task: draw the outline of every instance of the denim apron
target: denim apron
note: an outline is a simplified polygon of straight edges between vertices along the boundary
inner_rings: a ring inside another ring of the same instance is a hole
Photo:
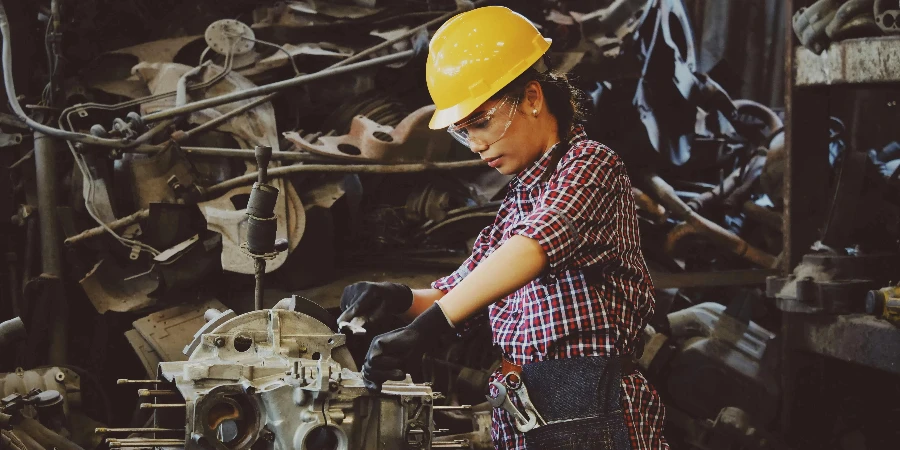
[[[631,450],[631,443],[625,423],[621,399],[622,357],[577,357],[579,358],[556,359],[527,364],[522,367],[522,380],[536,409],[547,423],[524,434],[528,449],[541,450]]]

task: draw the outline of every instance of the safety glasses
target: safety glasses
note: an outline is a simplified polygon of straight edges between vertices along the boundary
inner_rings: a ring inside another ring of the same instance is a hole
[[[457,123],[449,126],[448,131],[457,141],[470,148],[477,146],[489,146],[502,139],[512,123],[519,104],[519,99],[506,96],[491,109],[481,112],[463,122]]]

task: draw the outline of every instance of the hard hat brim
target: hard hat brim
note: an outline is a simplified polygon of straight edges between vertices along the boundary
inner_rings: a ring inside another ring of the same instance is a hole
[[[435,111],[429,123],[429,128],[436,130],[445,128],[452,124],[461,120],[470,114],[482,104],[505,87],[523,73],[542,57],[550,47],[552,40],[547,38],[543,38],[546,44],[545,48],[535,52],[532,57],[525,60],[525,64],[519,65],[508,72],[497,80],[493,85],[498,88],[489,90],[481,95],[467,99],[457,104],[447,108],[434,110]]]

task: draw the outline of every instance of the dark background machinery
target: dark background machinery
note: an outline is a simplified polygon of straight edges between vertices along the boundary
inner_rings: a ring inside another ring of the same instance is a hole
[[[305,336],[332,319],[343,285],[362,278],[422,285],[455,268],[468,252],[473,236],[492,219],[507,182],[442,133],[428,130],[429,102],[422,71],[427,33],[470,2],[368,0],[275,2],[4,1],[4,94],[17,106],[0,112],[1,210],[5,259],[0,319],[21,318],[25,328],[0,326],[0,378],[4,391],[3,442],[32,449],[66,442],[86,448],[108,447],[131,428],[189,429],[188,413],[139,407],[130,384],[116,385],[116,379],[157,380],[158,368],[184,367],[200,345],[239,344],[232,325],[268,314],[314,320],[290,332]],[[649,325],[641,365],[668,405],[666,435],[676,448],[893,449],[898,411],[897,247],[900,228],[897,189],[897,69],[889,64],[898,47],[886,1],[815,1],[548,0],[536,2],[477,2],[507,5],[533,20],[554,43],[548,58],[588,93],[589,133],[619,152],[627,162],[640,214],[642,244],[657,290],[658,312]],[[443,446],[489,447],[482,387],[498,360],[485,343],[490,333],[484,325],[407,368],[418,399],[433,394],[433,427]],[[270,257],[261,271],[240,247],[248,238],[254,181],[264,181],[280,194],[257,217],[272,221],[280,247],[251,252]],[[222,396],[229,413],[254,410],[249,402],[292,402],[292,395],[254,394],[236,401],[228,393],[184,391],[175,384],[146,390],[177,391],[172,404],[187,404],[209,394]],[[280,381],[288,386],[325,366],[310,355]],[[367,340],[346,339],[347,369],[366,352]],[[257,146],[272,147],[267,180],[259,178]],[[268,327],[257,324],[249,339],[266,349]],[[295,435],[293,427],[262,439],[259,445]],[[313,300],[271,310],[297,293]],[[368,410],[353,399],[353,407],[335,407],[346,415]],[[236,440],[237,423],[219,430]],[[266,289],[255,295],[257,277]]]

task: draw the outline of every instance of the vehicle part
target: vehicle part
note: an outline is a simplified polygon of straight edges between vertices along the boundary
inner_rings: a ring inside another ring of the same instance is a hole
[[[295,132],[285,132],[283,136],[302,149],[317,154],[350,161],[369,161],[399,163],[406,162],[438,161],[444,159],[450,148],[450,136],[445,132],[428,129],[427,124],[436,107],[430,105],[419,109],[402,120],[395,128],[380,124],[362,115],[354,116],[348,136],[323,136],[314,141],[308,141]]]
[[[247,230],[247,240],[240,245],[243,251],[254,260],[255,289],[254,304],[254,310],[261,310],[263,302],[263,276],[266,271],[266,261],[275,258],[280,253],[286,250],[289,245],[286,240],[276,241],[277,223],[274,211],[278,196],[279,190],[268,183],[267,171],[272,152],[272,147],[257,146],[255,151],[258,170],[258,179],[252,188],[246,210]]]
[[[887,33],[900,33],[900,8],[896,9],[887,9],[890,2],[885,0],[874,0],[873,11],[875,21],[880,29],[881,30]]]
[[[679,239],[689,234],[698,233],[710,238],[715,244],[738,255],[739,256],[764,268],[773,268],[776,262],[776,258],[753,246],[724,228],[698,214],[678,198],[673,188],[655,174],[643,177],[645,191],[654,195],[673,217],[684,221],[675,228],[669,235],[666,246],[667,251],[672,252]]]
[[[831,22],[841,4],[840,0],[820,0],[807,8],[800,8],[794,15],[792,21],[794,32],[798,37],[802,45],[810,49],[816,54],[820,54],[828,44],[827,37],[825,30],[827,25]]]
[[[865,300],[869,291],[876,289],[898,279],[897,267],[900,262],[900,254],[843,255],[822,253],[804,255],[802,262],[789,277],[770,277],[766,282],[767,296],[775,298],[777,307],[782,311],[796,313],[843,314],[863,312]]]
[[[766,351],[775,334],[744,318],[736,317],[723,304],[707,302],[668,314],[671,335],[659,333],[648,327],[645,331],[645,349],[638,363],[648,376],[667,390],[672,399],[672,406],[684,411],[693,417],[712,418],[724,407],[733,406],[743,409],[761,423],[767,423],[775,417],[780,397],[777,379],[770,359],[772,354]],[[667,374],[662,378],[655,378],[661,373]]]
[[[155,428],[177,428],[166,423],[186,425],[184,448],[247,449],[260,439],[268,440],[277,448],[391,449],[404,448],[430,448],[433,434],[431,388],[408,381],[386,383],[380,396],[370,396],[345,346],[346,336],[337,334],[324,324],[302,313],[278,308],[247,313],[231,319],[199,337],[200,342],[186,362],[164,362],[159,365],[162,379],[172,383],[185,400],[177,409],[157,409]]]
[[[70,410],[80,408],[82,403],[81,377],[78,373],[68,368],[56,367],[48,367],[24,371],[20,369],[13,373],[0,374],[0,393],[3,398],[13,394],[24,395],[35,390],[44,391],[54,391],[62,394],[62,402],[61,407],[64,414],[69,414]]]
[[[234,317],[233,311],[229,316],[228,311],[223,304],[216,300],[209,300],[199,304],[192,304],[174,306],[151,314],[133,322],[134,330],[138,333],[137,338],[132,344],[138,354],[142,354],[139,345],[147,345],[159,361],[183,361],[187,359],[184,349],[191,345],[195,330],[203,330],[211,324],[221,324],[224,317]],[[210,311],[225,311],[208,320],[211,315]],[[151,374],[156,371],[154,366]]]

